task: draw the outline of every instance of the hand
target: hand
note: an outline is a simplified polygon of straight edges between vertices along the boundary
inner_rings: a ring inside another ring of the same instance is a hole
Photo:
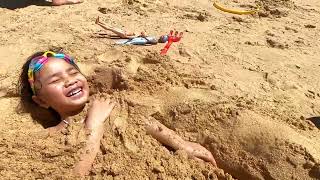
[[[98,127],[102,126],[103,123],[108,116],[109,118],[109,116],[115,105],[115,103],[111,102],[110,99],[93,99],[88,111],[87,117],[85,123],[87,129],[93,130],[97,128]]]
[[[198,158],[211,163],[215,166],[217,166],[216,162],[213,156],[210,151],[209,151],[204,147],[197,143],[189,142],[190,141],[185,141],[183,150],[184,149],[189,155],[190,156],[195,157],[196,159]]]

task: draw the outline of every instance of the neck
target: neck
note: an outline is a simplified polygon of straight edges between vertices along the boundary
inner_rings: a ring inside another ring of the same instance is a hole
[[[67,120],[68,122],[68,118],[71,116],[74,116],[80,113],[84,109],[85,105],[85,104],[79,108],[72,111],[65,112],[63,113],[59,113],[61,117],[61,120]]]
[[[70,121],[69,119],[64,119],[66,120],[62,120],[58,125],[48,128],[50,134],[55,134],[53,133],[59,132],[63,129],[67,127],[69,125]]]

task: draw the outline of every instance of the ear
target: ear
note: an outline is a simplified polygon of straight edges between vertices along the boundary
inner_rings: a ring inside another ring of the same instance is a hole
[[[50,107],[47,103],[37,96],[33,95],[32,98],[33,101],[35,102],[41,107],[48,109]]]

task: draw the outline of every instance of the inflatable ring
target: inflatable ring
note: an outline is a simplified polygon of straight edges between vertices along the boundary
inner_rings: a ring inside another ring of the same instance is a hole
[[[232,9],[228,9],[222,6],[215,2],[213,2],[213,6],[218,9],[222,11],[234,14],[243,15],[253,14],[257,12],[258,10],[259,12],[259,6],[257,9],[253,10],[240,10]]]

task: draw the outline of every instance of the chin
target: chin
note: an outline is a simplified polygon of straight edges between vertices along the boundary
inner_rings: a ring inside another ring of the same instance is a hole
[[[71,103],[77,106],[81,106],[85,105],[88,101],[89,97],[90,96],[86,95],[78,99],[72,101]]]
[[[65,108],[69,110],[67,111],[71,113],[66,113],[70,115],[75,115],[81,112],[84,108],[87,102],[88,101],[82,101],[80,102],[81,101],[74,103],[67,105],[69,106]]]

